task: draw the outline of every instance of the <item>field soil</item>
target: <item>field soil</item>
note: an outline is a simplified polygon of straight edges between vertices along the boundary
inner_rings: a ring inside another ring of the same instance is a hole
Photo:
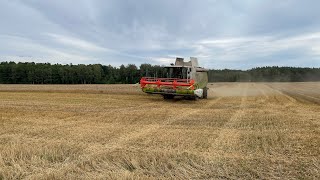
[[[160,95],[150,95],[142,93],[138,85],[0,85],[0,179],[320,179],[320,83],[209,83],[209,98],[195,101],[178,98],[171,100],[164,100]]]

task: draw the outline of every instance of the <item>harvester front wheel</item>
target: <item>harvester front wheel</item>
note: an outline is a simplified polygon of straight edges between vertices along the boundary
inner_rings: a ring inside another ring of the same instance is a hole
[[[206,99],[207,99],[207,95],[209,95],[207,93],[208,89],[209,88],[205,87],[203,89],[203,98]]]
[[[186,96],[185,99],[189,100],[193,100],[196,101],[200,98],[199,97],[195,95],[196,96]]]
[[[173,99],[174,97],[175,96],[170,94],[167,94],[163,95],[163,98],[166,99]]]

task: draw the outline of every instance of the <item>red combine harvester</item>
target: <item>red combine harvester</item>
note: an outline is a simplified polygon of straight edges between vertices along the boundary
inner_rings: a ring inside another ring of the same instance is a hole
[[[198,62],[196,58],[191,57],[189,62],[184,62],[184,58],[177,58],[175,64],[170,66],[165,67],[167,73],[167,78],[147,77],[142,77],[140,81],[141,88],[143,92],[151,94],[159,94],[163,95],[164,99],[171,99],[175,96],[182,96],[194,99],[201,98],[207,98],[208,70],[200,67],[198,67]]]

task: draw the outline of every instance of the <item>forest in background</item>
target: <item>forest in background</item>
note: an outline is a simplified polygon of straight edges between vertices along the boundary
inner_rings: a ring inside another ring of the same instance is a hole
[[[122,65],[120,67],[116,67],[109,65],[94,64],[86,65],[82,64],[76,65],[69,64],[65,65],[45,63],[21,62],[17,63],[13,62],[0,62],[0,83],[3,84],[123,84],[138,83],[142,76],[157,77],[166,77],[162,67],[158,65],[142,64],[138,67],[134,64]],[[224,69],[222,70],[210,69],[208,74],[209,78],[209,82],[292,82],[315,81],[320,81],[320,68],[281,67],[273,66],[271,67],[259,67],[246,70],[236,70]]]

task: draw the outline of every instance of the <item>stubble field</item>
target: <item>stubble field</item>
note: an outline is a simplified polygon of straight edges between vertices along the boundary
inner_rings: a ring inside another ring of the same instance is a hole
[[[215,83],[209,85],[209,99],[193,101],[183,99],[165,100],[160,96],[143,94],[136,85],[0,85],[0,179],[143,179],[280,179],[320,179],[320,83]]]

